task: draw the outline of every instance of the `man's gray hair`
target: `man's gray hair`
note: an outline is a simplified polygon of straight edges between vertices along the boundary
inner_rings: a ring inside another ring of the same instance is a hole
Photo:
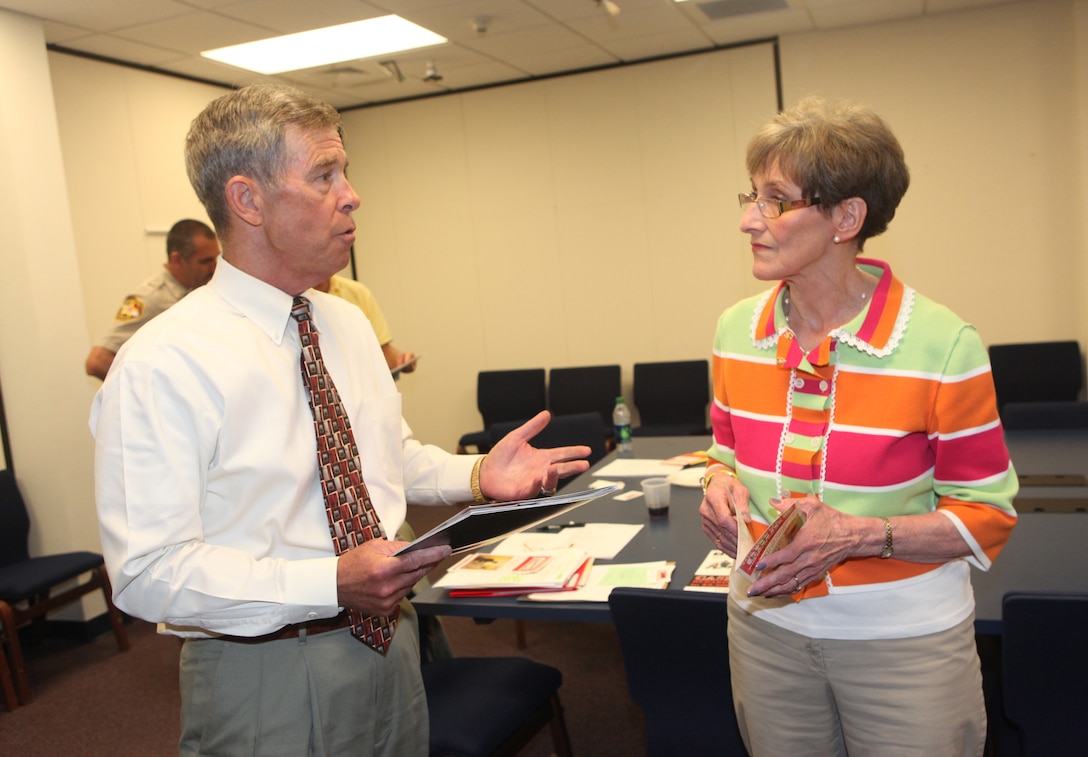
[[[305,131],[331,127],[341,131],[340,113],[326,102],[291,87],[263,85],[252,85],[233,91],[214,100],[193,120],[186,140],[185,157],[189,179],[221,238],[227,233],[231,221],[225,195],[226,183],[234,176],[242,175],[268,186],[275,185],[285,170],[285,140],[288,127],[293,126]]]

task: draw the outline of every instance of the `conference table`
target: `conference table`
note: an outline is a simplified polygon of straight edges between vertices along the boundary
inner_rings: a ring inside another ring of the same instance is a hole
[[[1017,499],[1018,523],[1005,547],[989,571],[971,570],[976,603],[976,631],[986,634],[1000,634],[1002,596],[1009,591],[1088,591],[1088,484],[1082,483],[1088,475],[1088,429],[1050,429],[1005,432],[1010,454],[1023,483]],[[547,525],[575,523],[639,523],[643,527],[610,562],[623,564],[667,560],[676,563],[668,591],[682,591],[713,546],[701,531],[698,510],[702,497],[697,476],[685,477],[690,486],[672,485],[670,513],[665,519],[649,519],[643,497],[620,502],[613,494],[596,499],[550,521]],[[612,622],[607,602],[534,602],[512,597],[450,598],[445,590],[433,587],[414,596],[413,604],[421,614],[468,617],[484,620],[499,618],[581,622]],[[624,455],[637,459],[662,460],[679,454],[707,450],[710,437],[634,437],[632,451]],[[599,477],[595,474],[619,456],[614,450],[587,472],[565,484],[563,492],[585,491]],[[639,489],[641,477],[621,478],[609,474],[608,481],[623,481],[625,491]]]

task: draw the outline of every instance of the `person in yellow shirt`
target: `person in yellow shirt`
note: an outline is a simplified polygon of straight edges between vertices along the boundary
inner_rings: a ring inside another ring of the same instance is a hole
[[[370,290],[360,282],[334,274],[330,279],[315,288],[351,302],[360,308],[370,321],[391,371],[404,364],[403,372],[411,372],[415,370],[416,364],[405,365],[416,359],[415,353],[408,351],[401,351],[392,344],[393,338],[388,324],[376,299]]]

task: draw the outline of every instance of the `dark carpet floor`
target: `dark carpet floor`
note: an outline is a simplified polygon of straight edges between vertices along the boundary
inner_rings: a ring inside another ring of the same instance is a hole
[[[156,635],[154,625],[134,620],[128,625],[133,648],[120,654],[112,635],[107,633],[87,643],[47,638],[25,650],[34,701],[10,713],[0,706],[0,757],[53,757],[58,754],[85,757],[164,757],[177,754],[180,700],[177,681],[178,639]],[[518,650],[515,623],[505,619],[481,625],[465,618],[444,618],[443,623],[454,653],[459,656],[521,655],[558,667],[565,677],[560,693],[574,754],[580,757],[638,757],[645,753],[641,711],[627,696],[622,658],[612,625],[525,622],[526,649]],[[454,512],[447,508],[412,508],[409,516],[420,534]],[[546,757],[552,753],[551,735],[545,728],[518,757]]]

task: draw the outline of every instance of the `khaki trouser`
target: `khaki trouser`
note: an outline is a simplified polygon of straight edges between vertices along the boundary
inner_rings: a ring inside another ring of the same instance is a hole
[[[743,739],[752,757],[780,757],[784,755],[825,755],[839,757],[936,757],[978,757],[983,754],[986,732],[986,716],[972,618],[947,631],[916,638],[881,640],[839,640],[811,639],[780,628],[745,612],[730,602],[728,632],[734,704]]]

